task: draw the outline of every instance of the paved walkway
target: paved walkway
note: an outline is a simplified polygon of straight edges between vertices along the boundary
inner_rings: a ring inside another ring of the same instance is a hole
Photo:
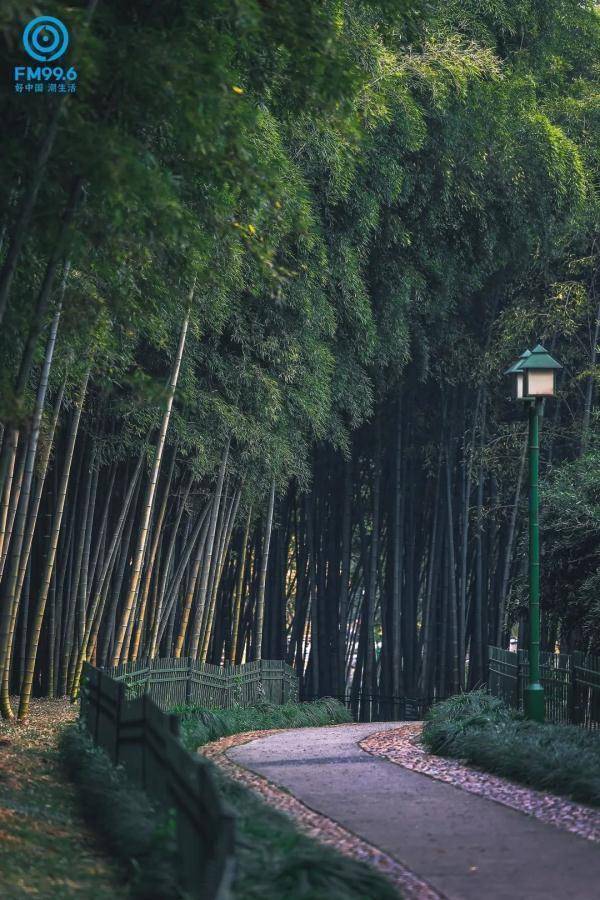
[[[588,900],[600,899],[600,846],[541,822],[521,813],[363,752],[356,743],[372,733],[398,727],[398,723],[377,723],[328,728],[311,728],[277,733],[229,750],[228,755],[238,763],[286,789],[312,809],[332,819],[400,861],[450,900]]]

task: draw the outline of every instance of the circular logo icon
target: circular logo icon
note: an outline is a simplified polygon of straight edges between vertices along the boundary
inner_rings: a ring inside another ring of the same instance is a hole
[[[66,52],[69,44],[69,36],[66,26],[58,19],[51,16],[41,16],[34,19],[26,26],[23,36],[23,44],[26,51],[31,57],[39,61],[48,62],[58,59]]]

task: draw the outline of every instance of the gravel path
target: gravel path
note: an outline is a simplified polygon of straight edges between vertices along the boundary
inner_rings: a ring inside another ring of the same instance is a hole
[[[600,873],[600,850],[591,842],[501,804],[373,756],[361,749],[358,743],[380,732],[398,732],[398,723],[359,725],[277,732],[229,750],[228,755],[234,761],[292,793],[295,798],[389,855],[450,900],[592,900],[599,895]]]

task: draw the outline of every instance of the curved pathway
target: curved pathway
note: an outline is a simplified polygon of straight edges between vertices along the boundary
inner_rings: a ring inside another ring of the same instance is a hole
[[[450,900],[592,900],[600,895],[600,849],[589,841],[539,821],[513,809],[368,754],[357,744],[373,733],[398,728],[398,723],[376,723],[324,728],[313,728],[278,732],[227,751],[232,760],[291,792],[297,799],[394,857]]]

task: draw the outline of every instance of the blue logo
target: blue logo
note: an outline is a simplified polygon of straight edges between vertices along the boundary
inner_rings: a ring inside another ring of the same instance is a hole
[[[33,59],[43,62],[48,62],[61,58],[69,47],[69,36],[67,28],[59,19],[51,16],[41,16],[34,19],[26,26],[23,36],[23,44],[26,51]]]
[[[41,16],[32,20],[26,27],[23,34],[23,45],[26,52],[32,59],[39,61],[43,65],[19,66],[14,67],[14,85],[16,93],[53,94],[76,93],[78,73],[74,66],[67,69],[51,63],[64,55],[69,47],[69,33],[63,22],[52,16]]]

